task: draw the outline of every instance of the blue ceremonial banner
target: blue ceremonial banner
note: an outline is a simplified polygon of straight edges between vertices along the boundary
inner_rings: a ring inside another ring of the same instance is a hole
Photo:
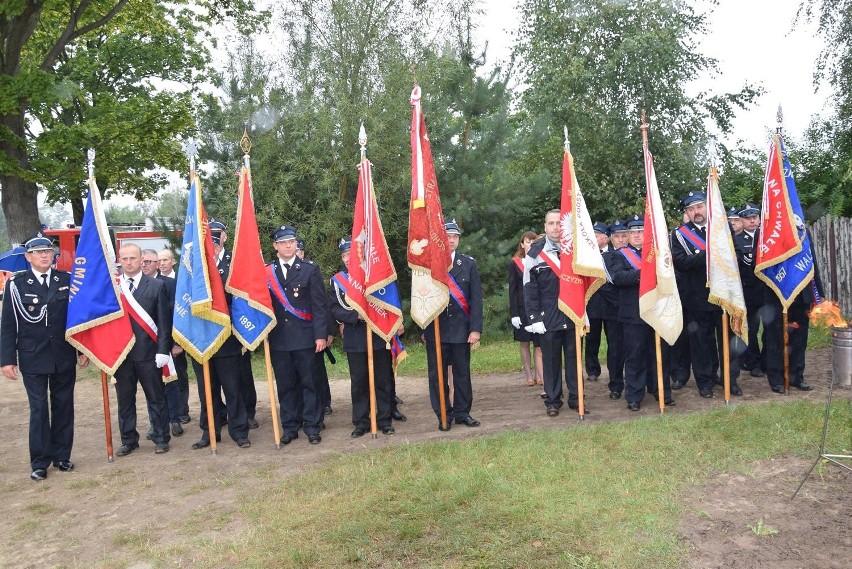
[[[115,253],[108,234],[106,220],[100,202],[100,195],[94,179],[90,177],[89,184],[90,188],[71,275],[70,297],[66,321],[66,340],[87,356],[101,370],[110,375],[121,365],[135,342],[129,318],[123,307],[119,290],[116,282]]]
[[[200,364],[210,359],[231,333],[231,323],[221,278],[214,272],[215,278],[211,278],[210,267],[215,267],[212,242],[207,219],[201,200],[200,180],[192,172],[184,230],[180,266],[177,277],[173,321],[173,336],[176,342]]]
[[[814,279],[814,259],[809,235],[804,226],[804,215],[798,196],[791,168],[782,138],[776,134],[770,149],[765,179],[761,226],[756,269],[757,274],[777,295],[785,311],[796,297]]]

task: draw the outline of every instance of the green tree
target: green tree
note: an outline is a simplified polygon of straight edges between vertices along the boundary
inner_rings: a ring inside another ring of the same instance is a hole
[[[639,112],[645,108],[650,126],[649,137],[661,194],[673,217],[677,201],[687,190],[703,188],[708,162],[706,150],[709,139],[706,122],[714,123],[722,133],[728,130],[736,108],[745,108],[760,92],[749,86],[734,94],[700,93],[694,97],[687,94],[687,83],[712,69],[715,61],[699,54],[695,40],[706,30],[706,16],[696,12],[691,3],[678,0],[626,0],[618,3],[602,0],[526,0],[522,5],[522,20],[517,51],[527,88],[521,98],[522,109],[535,128],[547,127],[549,139],[528,150],[527,162],[530,172],[538,172],[543,164],[551,174],[551,185],[539,198],[540,216],[559,201],[559,179],[563,125],[567,126],[577,167],[578,178],[593,217],[609,219],[642,209],[645,194]]]
[[[50,202],[79,198],[84,190],[85,149],[92,147],[98,150],[100,187],[147,197],[163,184],[163,179],[146,171],[156,166],[174,167],[179,157],[176,135],[191,126],[189,89],[200,80],[208,58],[207,48],[198,40],[210,26],[226,17],[248,17],[252,13],[250,0],[217,0],[164,2],[156,0],[76,0],[69,3],[56,0],[14,0],[0,4],[0,181],[3,209],[12,239],[19,240],[39,226],[36,198],[40,186],[48,189]]]

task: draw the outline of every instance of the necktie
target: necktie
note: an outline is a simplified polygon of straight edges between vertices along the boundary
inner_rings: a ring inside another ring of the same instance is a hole
[[[42,280],[42,284],[46,290],[50,287],[49,286],[47,279],[47,274],[43,274],[41,276]]]
[[[130,277],[132,278],[128,278],[128,288],[129,292],[133,292],[135,287],[134,286],[134,278]]]
[[[283,263],[283,268],[284,278],[286,279],[288,275],[289,269],[290,271],[291,265],[288,263]]]

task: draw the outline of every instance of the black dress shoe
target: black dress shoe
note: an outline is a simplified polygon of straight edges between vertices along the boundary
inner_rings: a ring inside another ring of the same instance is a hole
[[[208,435],[203,435],[201,439],[192,445],[191,449],[196,450],[210,446],[210,441]],[[217,434],[216,439],[216,443],[221,442],[221,436]]]
[[[323,420],[319,424],[319,428],[321,431],[326,429],[326,426]]]
[[[250,440],[246,438],[247,439],[241,439],[236,441],[236,444],[241,448],[250,448],[251,444]]]
[[[609,396],[610,400],[617,400],[621,398],[622,394],[622,392],[618,391],[610,391]]]
[[[702,398],[713,398],[713,391],[711,390],[703,390],[699,392],[699,393]]]
[[[771,391],[778,394],[784,394],[785,392],[784,387],[779,385],[780,386],[771,386]]]
[[[173,422],[175,423],[171,423],[171,429],[172,435],[176,437],[181,436],[184,432],[184,430],[180,422]]]
[[[249,429],[255,429],[259,428],[259,424],[257,420],[254,418],[248,418],[247,423]]]
[[[588,380],[593,382],[597,382],[599,377],[598,375],[593,375],[589,374],[588,376]]]
[[[803,380],[801,383],[793,384],[790,385],[801,391],[809,391],[813,389],[813,387],[805,382]]]
[[[764,373],[759,367],[755,367],[750,371],[750,375],[753,377],[764,377]]]
[[[455,419],[456,424],[463,424],[469,427],[478,427],[481,423],[477,420],[470,416],[468,416],[462,419]]]
[[[60,470],[64,472],[72,471],[74,468],[74,464],[68,460],[61,461],[53,462],[53,466]]]
[[[366,431],[364,429],[358,428],[356,427],[350,434],[351,438],[359,438],[365,435]]]
[[[671,382],[671,388],[674,390],[678,390],[684,387],[686,382],[682,382],[678,380],[675,380]]]
[[[170,447],[168,443],[163,443],[161,444],[157,444],[155,447],[155,453],[158,454],[163,454],[168,452]]]
[[[310,444],[315,445],[320,443],[322,439],[320,435],[318,434],[311,434],[313,435],[308,435],[308,440]]]
[[[672,398],[668,398],[670,399],[666,399],[664,403],[667,406],[675,406],[676,404],[675,400]]]
[[[743,395],[743,391],[737,386],[732,386],[730,389],[731,394],[735,396],[741,396]]]
[[[579,403],[570,403],[569,401],[568,406],[571,409],[579,412]],[[588,406],[584,404],[584,414],[589,414],[590,410]]]
[[[546,412],[549,417],[553,417],[558,416],[559,412],[559,409],[555,407],[550,407],[548,408],[547,408]]]
[[[640,403],[638,402],[628,402],[627,406],[628,410],[633,411],[639,411],[640,409]]]
[[[43,468],[37,468],[32,471],[30,476],[31,480],[36,481],[41,481],[47,479],[47,469]]]
[[[288,444],[294,440],[298,438],[298,433],[288,432],[283,435],[280,440],[281,444],[287,445]]]
[[[189,424],[187,423],[191,422],[191,418],[189,415],[179,416],[180,423],[185,424]]]
[[[396,396],[394,398],[395,402],[397,405],[401,405],[404,404],[404,401],[400,398]]]
[[[541,392],[540,396],[542,399],[546,399],[547,397],[547,396],[546,392],[542,391],[542,394]]]
[[[122,444],[116,452],[115,451],[116,456],[125,456],[131,454],[135,450],[139,448],[138,442],[133,444]]]
[[[393,426],[387,425],[388,426],[384,426],[380,429],[383,434],[388,435],[392,435],[396,432]]]
[[[403,422],[407,421],[407,417],[403,414],[397,409],[395,409],[391,412],[391,416],[393,420]]]

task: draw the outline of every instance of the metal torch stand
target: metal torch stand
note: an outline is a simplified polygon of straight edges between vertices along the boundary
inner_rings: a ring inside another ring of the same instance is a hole
[[[827,431],[830,417],[831,405],[835,380],[835,374],[832,374],[825,411],[819,454],[811,467],[805,475],[790,500],[795,498],[814,469],[821,460],[825,460],[835,465],[848,471],[852,472],[852,468],[847,464],[840,462],[840,460],[852,460],[852,455],[826,454],[825,450]]]

